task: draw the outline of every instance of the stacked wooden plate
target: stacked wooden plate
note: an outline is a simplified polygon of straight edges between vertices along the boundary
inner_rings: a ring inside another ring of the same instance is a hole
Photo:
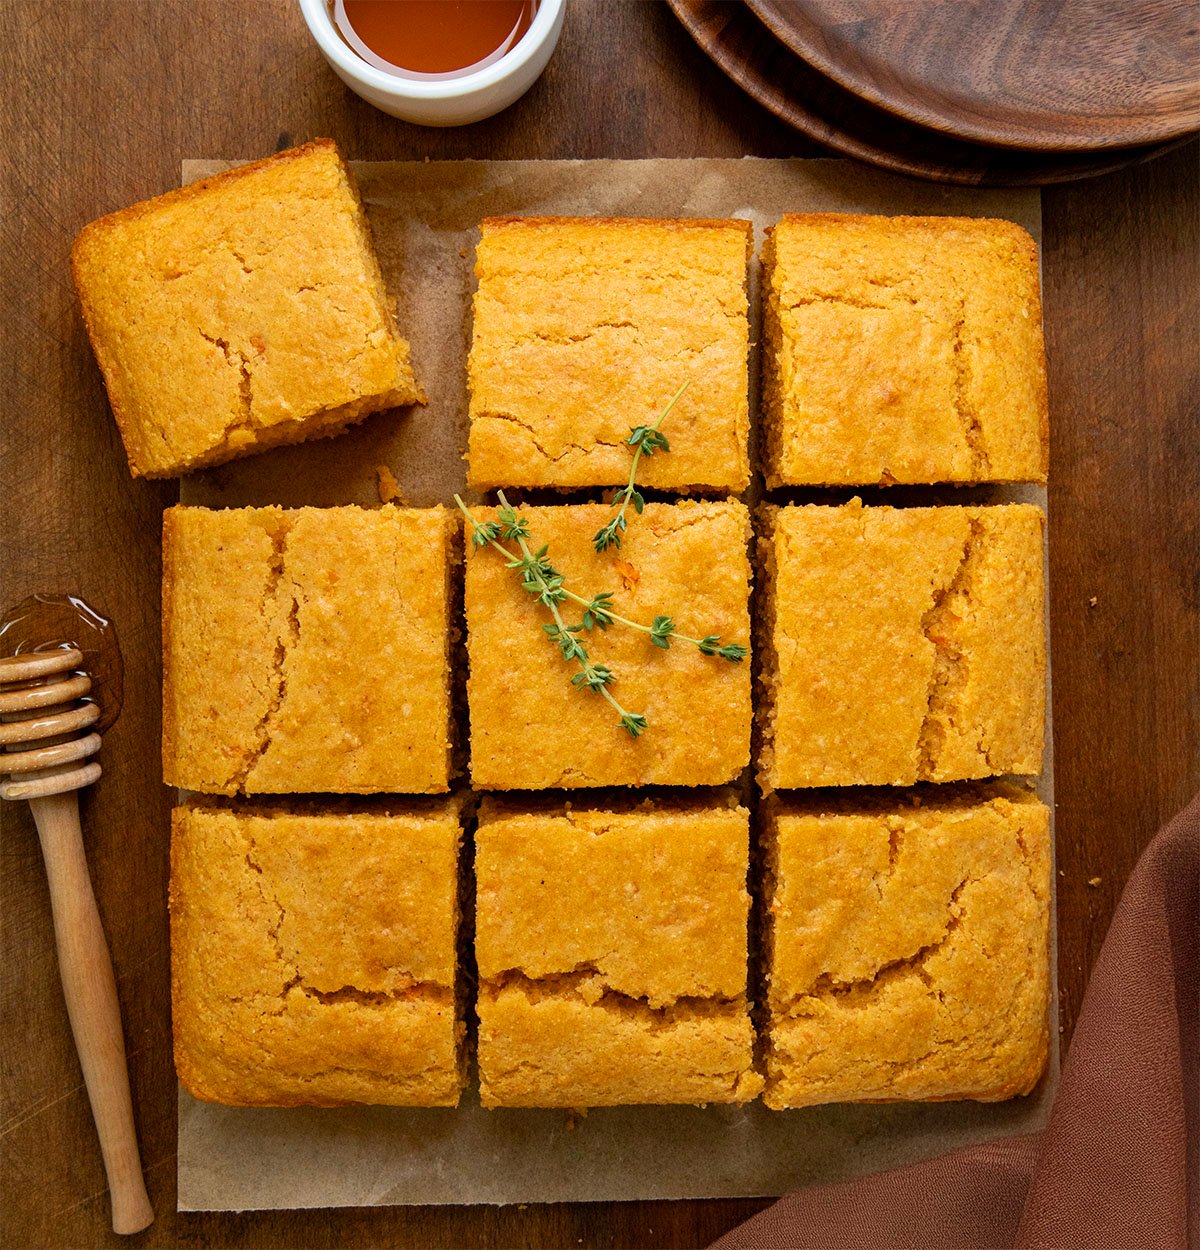
[[[1200,7],[1190,0],[744,0],[667,0],[698,45],[740,86],[772,112],[814,140],[846,155],[913,176],[968,185],[1038,185],[1084,178],[1142,160],[1189,138],[1200,126]]]

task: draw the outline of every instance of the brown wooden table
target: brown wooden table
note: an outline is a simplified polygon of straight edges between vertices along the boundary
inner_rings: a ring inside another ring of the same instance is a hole
[[[2,272],[4,455],[0,487],[3,606],[37,589],[76,591],[117,618],[130,661],[125,713],[104,744],[105,782],[84,802],[93,878],[116,962],[142,1147],[158,1221],[137,1241],[152,1246],[690,1246],[704,1244],[764,1204],[730,1201],[527,1208],[410,1209],[200,1216],[175,1215],[175,1081],[170,1050],[166,905],[168,792],[159,784],[159,513],[176,498],[176,485],[131,481],[67,278],[68,244],[86,220],[176,185],[185,156],[255,157],[314,136],[332,135],[354,159],[811,155],[816,151],[744,97],[705,60],[662,5],[633,0],[572,0],[561,45],[544,78],[510,111],[477,126],[440,132],[403,125],[373,110],[341,87],[310,42],[291,0],[9,0],[1,55],[6,152]],[[1149,836],[1200,785],[1200,506],[1198,149],[1195,143],[1139,168],[1044,194],[1044,258],[1052,403],[1051,576],[1057,771],[1061,1027],[1067,1040],[1121,885]],[[15,1248],[114,1245],[100,1160],[58,983],[45,881],[28,813],[5,805],[2,846],[3,1189],[0,1193],[0,1243]]]

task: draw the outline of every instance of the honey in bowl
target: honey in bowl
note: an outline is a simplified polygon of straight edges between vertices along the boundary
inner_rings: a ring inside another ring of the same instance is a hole
[[[351,49],[371,66],[403,77],[429,79],[458,77],[492,64],[512,50],[531,25],[539,0],[333,0],[334,24]]]

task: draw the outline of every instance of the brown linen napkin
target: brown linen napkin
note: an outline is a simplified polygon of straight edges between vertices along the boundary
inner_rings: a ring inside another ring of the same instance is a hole
[[[1200,1156],[1200,794],[1147,847],[1128,882],[1091,978],[1045,1132],[969,1148],[927,1162],[852,1182],[819,1187],[789,1195],[713,1243],[722,1250],[919,1248],[923,1250],[1016,1247],[1146,1250],[1200,1246]]]

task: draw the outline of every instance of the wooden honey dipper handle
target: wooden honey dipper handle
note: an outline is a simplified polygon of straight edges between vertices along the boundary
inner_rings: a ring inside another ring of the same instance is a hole
[[[0,784],[4,798],[28,797],[39,836],[48,880],[61,979],[70,1022],[100,1142],[111,1197],[113,1230],[118,1233],[136,1233],[152,1223],[153,1212],[144,1183],[135,1131],[122,1028],[113,969],[90,880],[80,826],[76,788],[95,779],[100,766],[84,760],[100,745],[74,736],[89,723],[75,704],[79,680],[63,672],[82,658],[77,651],[56,653],[0,661],[0,709],[5,747],[0,756],[0,773],[17,766],[15,777]],[[66,694],[67,709],[50,694],[57,684]]]
[[[112,965],[90,881],[84,851],[75,792],[30,799],[47,871],[61,979],[70,1021],[99,1138],[111,1196],[113,1230],[118,1233],[136,1233],[152,1223],[153,1212],[144,1183],[134,1124],[122,1026]]]

